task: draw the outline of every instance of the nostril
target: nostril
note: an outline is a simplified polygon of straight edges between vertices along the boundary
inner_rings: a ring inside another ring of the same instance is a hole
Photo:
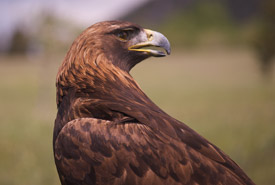
[[[148,40],[151,41],[153,38],[153,34],[149,34],[148,36]]]

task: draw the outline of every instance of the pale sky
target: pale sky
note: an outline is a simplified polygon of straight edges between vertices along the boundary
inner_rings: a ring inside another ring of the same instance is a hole
[[[32,21],[43,11],[48,10],[54,15],[58,16],[59,18],[71,21],[74,23],[84,27],[87,27],[96,22],[106,20],[113,20],[140,5],[149,0],[0,0],[0,35],[9,34],[14,27],[15,27],[17,23],[23,23],[31,26]],[[1,43],[1,36],[0,41]]]

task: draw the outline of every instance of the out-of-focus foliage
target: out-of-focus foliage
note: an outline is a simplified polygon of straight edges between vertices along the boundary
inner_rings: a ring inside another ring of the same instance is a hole
[[[47,13],[45,14],[41,14],[34,22],[31,29],[25,28],[28,26],[23,25],[19,25],[15,31],[12,37],[8,51],[8,54],[12,55],[17,54],[32,54],[30,55],[37,54],[46,53],[47,55],[57,53],[65,52],[68,48],[72,42],[76,35],[80,33],[80,29],[76,26],[65,21],[59,19]]]
[[[258,55],[262,71],[262,72],[268,76],[270,74],[274,60],[275,54],[275,1],[273,0],[263,0],[262,3],[262,9],[260,19],[259,17],[258,29],[256,33],[254,42],[255,46],[255,49]]]
[[[59,19],[55,17],[48,14],[45,15],[41,17],[40,23],[35,34],[34,33],[33,37],[38,44],[42,47],[43,51],[49,54],[56,53],[64,52],[68,50],[68,48],[71,44],[75,38],[80,32],[80,29],[76,26],[65,21]]]
[[[175,44],[179,46],[192,47],[197,46],[202,43],[204,39],[208,37],[208,40],[212,40],[222,39],[220,33],[226,34],[232,38],[234,33],[234,24],[226,12],[225,8],[222,4],[215,1],[211,2],[198,2],[194,4],[192,8],[184,11],[180,11],[173,14],[169,17],[161,27],[161,29],[169,34],[169,39]]]
[[[13,34],[8,50],[8,53],[12,55],[15,54],[23,54],[27,52],[29,43],[30,43],[30,39],[25,32],[18,27],[17,27],[14,33]]]

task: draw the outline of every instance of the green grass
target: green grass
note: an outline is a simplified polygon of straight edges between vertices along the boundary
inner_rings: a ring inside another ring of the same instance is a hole
[[[275,83],[274,77],[267,83],[261,78],[254,56],[248,51],[244,50],[212,49],[214,50],[175,51],[171,56],[164,58],[152,59],[145,61],[134,68],[132,74],[146,93],[152,98],[154,102],[170,114],[190,126],[230,155],[247,173],[257,184],[270,185],[274,183],[275,179]],[[1,57],[0,58],[0,143],[0,185],[59,185],[59,181],[53,160],[52,143],[52,130],[56,112],[55,99],[55,76],[62,57],[27,58],[21,57]]]
[[[0,127],[0,184],[7,185],[48,185],[59,184],[57,175],[54,164],[52,152],[52,131],[55,114],[55,97],[54,82],[56,66],[51,68],[51,62],[47,63],[41,59],[35,59],[31,60],[26,58],[14,57],[12,58],[0,57],[0,70],[0,118],[1,122]]]

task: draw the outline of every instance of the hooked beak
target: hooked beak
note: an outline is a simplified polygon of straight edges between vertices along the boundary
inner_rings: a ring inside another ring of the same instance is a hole
[[[162,34],[158,32],[147,29],[144,29],[144,32],[141,32],[139,36],[139,41],[135,41],[138,43],[135,43],[128,48],[131,51],[135,51],[144,52],[150,56],[158,57],[162,57],[170,54],[171,50],[170,48],[170,44],[167,38]],[[157,48],[163,48],[166,51],[158,50]],[[158,47],[156,48],[152,48],[153,47]]]

